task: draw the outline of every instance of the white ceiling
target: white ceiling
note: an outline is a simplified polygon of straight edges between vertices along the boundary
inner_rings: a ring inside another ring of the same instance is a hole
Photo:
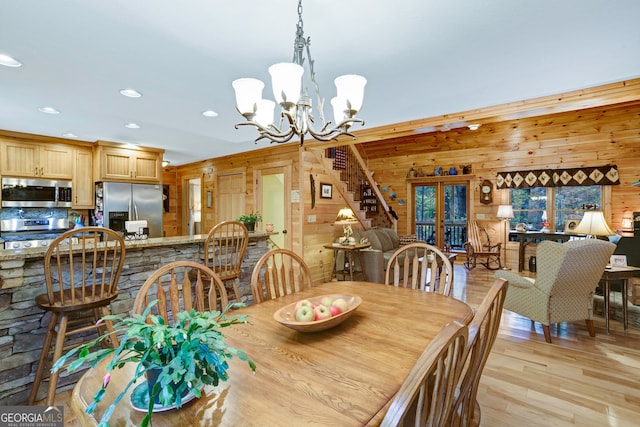
[[[0,2],[0,53],[18,58],[25,66],[18,68],[0,67],[0,129],[60,137],[70,131],[84,141],[106,140],[165,148],[165,157],[175,165],[253,149],[256,132],[248,127],[235,130],[234,124],[244,119],[236,112],[231,80],[241,77],[257,77],[266,82],[264,97],[273,98],[266,68],[276,62],[291,61],[297,14],[297,0],[107,0],[4,0]],[[640,0],[394,0],[303,0],[304,33],[311,38],[311,50],[322,95],[328,100],[334,95],[333,78],[346,73],[362,74],[368,78],[361,117],[366,120],[366,128],[462,111],[588,87],[640,76]],[[135,88],[145,95],[139,99],[127,99],[118,93],[122,88]],[[40,106],[54,106],[62,114],[48,115],[37,111]],[[219,112],[218,118],[205,118],[200,113],[208,108]],[[140,123],[141,129],[126,129],[124,123]]]

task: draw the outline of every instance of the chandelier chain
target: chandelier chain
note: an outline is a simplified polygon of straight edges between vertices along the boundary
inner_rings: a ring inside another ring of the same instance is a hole
[[[280,126],[278,126],[263,113],[261,120],[256,120],[260,111],[269,111],[269,101],[272,117],[274,102],[260,98],[264,85],[260,80],[247,78],[235,80],[233,84],[236,94],[238,111],[247,121],[236,124],[236,129],[240,126],[254,126],[259,132],[256,142],[264,138],[277,143],[284,143],[297,135],[302,146],[306,133],[318,141],[336,140],[339,136],[344,135],[355,139],[355,135],[349,132],[349,128],[355,123],[365,124],[363,120],[355,117],[362,104],[362,97],[366,79],[357,75],[344,75],[335,80],[339,96],[342,89],[346,96],[333,98],[332,102],[336,123],[330,127],[333,122],[325,120],[324,111],[324,99],[321,95],[310,50],[310,37],[305,38],[304,31],[302,0],[298,0],[298,18],[292,63],[296,65],[302,74],[304,69],[305,57],[308,62],[309,78],[314,87],[318,108],[313,112],[311,99],[304,84],[300,86],[297,93],[286,92],[285,87],[277,87],[281,91],[277,96],[282,109],[280,115]],[[314,114],[318,115],[320,129],[316,129]],[[282,66],[278,70],[278,78],[285,75]],[[355,87],[355,91],[349,92],[348,83]],[[359,100],[353,109],[351,101],[354,99]],[[284,64],[274,64],[270,69]],[[258,103],[264,104],[259,110]],[[350,93],[353,98],[345,94]]]
[[[302,0],[299,0],[298,9],[298,14],[299,18],[296,33],[296,38],[294,44],[293,62],[301,66],[304,66],[304,56],[303,49],[306,50],[306,54],[308,59],[309,64],[310,80],[313,85],[318,104],[318,108],[316,110],[320,118],[320,122],[324,127],[328,124],[325,119],[324,112],[324,103],[325,99],[320,95],[320,87],[316,80],[316,75],[314,67],[315,62],[312,58],[310,48],[310,37],[305,38],[304,33],[304,25],[302,15],[303,11]],[[306,89],[303,85],[303,96],[309,96]],[[311,115],[309,119],[313,122],[315,121]]]

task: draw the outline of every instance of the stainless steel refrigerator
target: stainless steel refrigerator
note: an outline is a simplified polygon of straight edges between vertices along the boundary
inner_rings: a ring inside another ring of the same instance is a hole
[[[125,231],[125,221],[146,220],[149,228],[149,237],[163,237],[163,197],[162,184],[138,184],[114,182],[98,182],[96,186],[96,208],[95,212],[96,222],[99,226],[101,221],[103,226],[119,231]]]

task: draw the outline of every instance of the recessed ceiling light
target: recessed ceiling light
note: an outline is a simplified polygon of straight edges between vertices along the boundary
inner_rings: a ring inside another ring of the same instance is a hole
[[[59,114],[60,112],[54,108],[52,107],[50,107],[46,106],[48,107],[43,107],[39,108],[39,111],[49,114]]]
[[[141,127],[138,124],[134,123],[128,123],[124,125],[126,128],[133,129],[137,129]]]
[[[72,133],[65,133],[61,136],[68,138],[78,138],[78,136],[76,134]]]
[[[467,126],[470,130],[474,131],[477,130],[480,126],[480,124],[470,124]]]
[[[3,65],[9,67],[21,67],[23,64],[19,61],[14,58],[7,55],[1,54],[0,55],[0,65]]]
[[[207,110],[202,112],[202,115],[206,117],[217,117],[218,115],[218,113],[212,110]]]
[[[142,97],[142,94],[134,89],[128,88],[126,89],[124,89],[120,90],[120,93],[124,96],[132,98],[138,98]]]

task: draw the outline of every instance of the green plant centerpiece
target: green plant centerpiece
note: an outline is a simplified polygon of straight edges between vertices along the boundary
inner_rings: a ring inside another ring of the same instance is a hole
[[[180,408],[185,395],[190,392],[199,399],[204,385],[215,385],[228,379],[228,360],[235,355],[246,362],[255,375],[256,366],[243,351],[228,345],[220,329],[233,325],[247,323],[247,315],[227,315],[231,308],[244,307],[244,303],[231,303],[222,311],[183,311],[176,314],[176,323],[168,324],[162,316],[150,313],[157,301],[152,301],[142,314],[134,314],[129,317],[114,315],[105,316],[101,321],[108,319],[113,320],[115,330],[120,338],[120,345],[116,348],[101,348],[100,343],[110,337],[107,333],[84,345],[74,348],[62,356],[52,367],[52,371],[61,370],[74,355],[78,357],[67,365],[67,371],[75,371],[86,365],[95,367],[101,360],[110,357],[102,387],[96,393],[86,412],[91,414],[104,396],[114,369],[121,368],[127,363],[137,363],[134,376],[104,413],[98,426],[108,426],[108,421],[116,406],[135,382],[144,375],[152,373],[158,374],[158,379],[154,385],[149,384],[149,402],[148,411],[141,424],[146,427],[150,424],[155,403]]]
[[[260,213],[256,212],[251,212],[251,213],[243,215],[238,216],[238,221],[244,223],[248,230],[249,231],[254,231],[255,225],[258,222],[262,221],[262,218]]]

